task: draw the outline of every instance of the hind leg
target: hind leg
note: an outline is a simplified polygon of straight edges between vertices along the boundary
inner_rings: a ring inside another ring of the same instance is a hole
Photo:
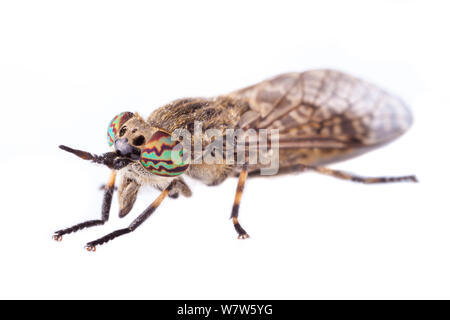
[[[350,173],[342,171],[330,169],[325,167],[319,166],[305,166],[305,169],[314,171],[318,173],[326,175],[345,180],[367,184],[383,183],[404,182],[418,182],[418,181],[415,175],[402,176],[386,177],[363,177]]]
[[[279,169],[279,174],[297,173],[307,171],[314,171],[318,173],[334,177],[340,179],[361,183],[368,184],[382,183],[405,182],[418,182],[417,177],[414,175],[403,176],[387,177],[364,177],[351,173],[343,171],[331,169],[326,167],[321,166],[317,166],[298,164],[297,164]]]
[[[243,229],[239,223],[238,218],[239,208],[241,200],[242,195],[244,188],[247,175],[248,164],[247,163],[242,166],[241,173],[240,173],[237,187],[236,191],[235,198],[232,210],[231,218],[232,218],[235,229],[238,234],[238,238],[241,239],[245,239],[249,237],[249,236],[245,230]]]

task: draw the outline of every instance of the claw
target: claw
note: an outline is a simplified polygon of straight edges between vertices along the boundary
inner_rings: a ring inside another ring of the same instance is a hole
[[[63,238],[63,236],[61,235],[56,234],[52,236],[53,240],[58,241],[56,242],[61,242]]]
[[[87,251],[91,252],[95,252],[96,251],[96,247],[95,246],[87,245],[85,247]]]
[[[240,234],[238,237],[238,239],[245,239],[249,238],[249,236],[246,232],[245,234]]]

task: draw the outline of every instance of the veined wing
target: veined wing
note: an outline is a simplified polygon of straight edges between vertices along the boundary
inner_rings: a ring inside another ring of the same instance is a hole
[[[283,74],[243,89],[230,93],[231,97],[244,100],[249,103],[251,110],[242,116],[241,126],[245,128],[265,129],[279,129],[280,137],[280,148],[303,148],[308,141],[312,148],[319,147],[327,148],[328,141],[331,145],[341,144],[343,148],[372,147],[386,143],[396,138],[405,132],[412,125],[412,116],[406,105],[398,98],[372,84],[341,72],[330,70],[313,70],[300,73],[291,73]]]

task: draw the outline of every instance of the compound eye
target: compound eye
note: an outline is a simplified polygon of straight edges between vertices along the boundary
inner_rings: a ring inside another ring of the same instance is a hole
[[[107,133],[107,137],[109,146],[113,146],[114,141],[117,136],[118,136],[120,128],[121,128],[124,123],[134,116],[135,115],[131,112],[122,112],[114,117],[111,121],[108,127]]]
[[[120,137],[124,136],[127,130],[127,128],[128,127],[124,126],[120,129],[119,136]]]
[[[141,152],[140,162],[144,168],[153,174],[160,176],[166,176],[171,177],[180,175],[188,169],[189,164],[183,161],[183,149],[181,143],[178,142],[171,139],[171,135],[162,131],[157,131],[149,140]]]

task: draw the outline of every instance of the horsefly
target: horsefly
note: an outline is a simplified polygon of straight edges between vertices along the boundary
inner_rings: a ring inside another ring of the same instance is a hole
[[[231,218],[240,240],[250,237],[238,221],[239,206],[246,178],[262,175],[270,176],[303,171],[312,171],[341,179],[368,184],[407,181],[418,182],[414,175],[394,177],[364,177],[341,171],[329,169],[323,165],[354,157],[390,142],[404,133],[412,125],[412,115],[406,105],[398,98],[367,82],[334,70],[313,70],[300,73],[283,74],[246,88],[213,98],[189,98],[177,100],[156,110],[145,120],[138,113],[124,112],[112,118],[107,131],[107,138],[111,151],[100,156],[63,146],[59,147],[86,160],[106,165],[112,170],[108,181],[105,186],[101,218],[84,222],[55,232],[53,238],[60,242],[64,235],[86,228],[105,224],[108,220],[117,173],[120,178],[118,189],[119,201],[119,216],[124,217],[131,211],[141,187],[149,184],[162,192],[127,228],[115,231],[86,245],[87,250],[94,251],[97,246],[135,230],[151,215],[166,197],[191,196],[191,191],[183,178],[184,174],[211,186],[220,184],[229,177],[238,177],[238,184],[232,209]]]

